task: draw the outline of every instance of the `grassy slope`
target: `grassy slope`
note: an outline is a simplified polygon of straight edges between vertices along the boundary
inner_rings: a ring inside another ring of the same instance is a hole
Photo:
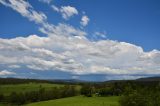
[[[60,99],[47,101],[42,102],[32,103],[25,106],[118,106],[118,103],[119,97],[111,96],[113,97],[88,97],[79,96],[75,97],[72,97]]]
[[[33,91],[37,91],[40,87],[40,86],[46,89],[50,89],[54,87],[60,87],[64,85],[59,84],[55,84],[41,83],[30,83],[28,84],[20,84],[10,85],[12,84],[6,85],[0,85],[0,93],[6,95],[10,94],[12,92],[20,92]]]

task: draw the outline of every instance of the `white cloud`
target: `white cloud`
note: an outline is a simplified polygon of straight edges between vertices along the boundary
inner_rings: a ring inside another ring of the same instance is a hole
[[[148,76],[138,75],[134,76],[130,75],[116,75],[114,76],[106,76],[105,80],[111,80],[115,79],[118,80],[133,80],[146,77]]]
[[[7,65],[14,64],[26,66],[27,68],[35,70],[43,70],[41,71],[50,70],[57,70],[72,73],[76,75],[91,74],[106,74],[119,75],[124,74],[128,75],[143,74],[160,74],[160,51],[155,50],[148,52],[144,52],[142,48],[138,46],[129,43],[121,42],[110,40],[103,40],[94,42],[90,41],[84,36],[60,36],[58,35],[45,37],[41,37],[34,35],[25,38],[24,37],[20,37],[12,39],[0,39],[0,53],[0,65]],[[19,44],[24,45],[17,48],[18,43]]]
[[[72,76],[72,79],[79,79],[79,76]]]
[[[41,37],[37,35],[30,35],[27,37],[19,37],[11,39],[4,39],[0,38],[0,66],[4,67],[9,65],[8,69],[13,69],[12,65],[16,65],[25,68],[33,70],[45,71],[47,70],[56,71],[54,70],[72,73],[75,75],[91,74],[118,75],[116,76],[122,75],[126,75],[130,76],[140,74],[138,75],[147,74],[160,74],[160,50],[155,50],[147,52],[144,52],[142,48],[133,44],[111,40],[107,40],[91,41],[85,37],[87,33],[76,28],[70,25],[60,23],[56,26],[47,22],[47,18],[44,13],[35,11],[31,5],[27,2],[22,0],[10,0],[7,2],[4,0],[0,0],[0,4],[1,3],[13,9],[18,12],[23,16],[28,18],[36,23],[41,24],[41,26],[39,30],[47,35],[46,37]],[[71,13],[63,13],[67,16],[63,16],[68,18],[75,14],[72,9]],[[84,19],[84,23],[82,25],[86,26],[89,22]],[[60,8],[54,9],[57,11],[61,11],[62,7]],[[1,71],[1,73],[7,73],[6,69],[4,68],[5,71]],[[73,14],[69,16],[68,14]]]
[[[22,67],[18,65],[10,65],[9,68],[11,68],[16,69]]]
[[[82,16],[80,24],[83,26],[87,26],[89,21],[91,20],[87,17],[89,16],[83,15],[85,16]]]
[[[69,6],[62,6],[59,8],[54,5],[52,5],[53,10],[62,14],[62,17],[66,20],[67,20],[71,17],[75,15],[78,15],[78,11],[75,7]]]
[[[53,5],[51,6],[54,11],[59,12],[60,12],[60,10],[57,6]]]
[[[46,20],[47,18],[45,14],[44,13],[35,11],[31,5],[26,1],[22,0],[7,0],[9,1],[4,0],[0,0],[0,4],[1,3],[6,6],[11,8],[19,13],[23,16],[27,18],[31,21],[33,21],[39,24],[43,24]]]
[[[95,32],[94,35],[104,38],[106,38],[106,32]]]
[[[16,74],[16,73],[5,70],[1,70],[3,71],[0,71],[0,76],[3,76]]]
[[[49,4],[53,1],[51,0],[38,0],[41,2]]]
[[[49,34],[53,36],[54,35],[62,35],[63,32],[63,36],[65,31],[66,34],[64,35],[74,35],[72,36],[84,35],[82,36],[86,35],[86,33],[69,25],[65,24],[61,24],[61,22],[58,26],[52,25],[54,24],[49,24],[47,21],[47,16],[42,12],[38,12],[34,10],[34,9],[29,2],[22,0],[9,0],[8,2],[4,0],[0,0],[0,3],[6,6],[11,8],[19,13],[23,16],[27,18],[31,21],[35,21],[34,22],[41,25],[41,27],[39,28],[42,33]],[[66,19],[67,19],[74,15],[78,14],[78,12],[75,7],[67,6],[62,6],[59,10],[57,7],[57,11],[61,12],[63,17]],[[67,30],[69,31],[66,31]]]
[[[87,33],[79,29],[73,27],[73,26],[65,24],[60,23],[56,26],[49,24],[45,24],[44,27],[39,28],[39,32],[40,30],[41,32],[46,34],[50,36],[58,36],[56,35],[63,36],[83,36],[87,35]]]

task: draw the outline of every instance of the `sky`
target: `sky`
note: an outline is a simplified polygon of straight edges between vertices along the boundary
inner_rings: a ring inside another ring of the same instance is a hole
[[[97,81],[124,79],[134,79],[143,77],[156,76],[160,76],[160,43],[159,45],[160,37],[160,0],[97,0],[92,1],[88,0],[16,0],[0,0],[0,73],[0,77],[36,78],[41,79],[75,79]]]

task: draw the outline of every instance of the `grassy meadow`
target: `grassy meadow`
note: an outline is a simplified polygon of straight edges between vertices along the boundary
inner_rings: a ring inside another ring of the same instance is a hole
[[[22,92],[35,91],[39,90],[40,87],[42,87],[46,89],[47,90],[52,89],[54,87],[61,87],[65,86],[61,84],[56,84],[42,83],[30,83],[26,84],[15,84],[17,85],[14,84],[0,85],[0,94],[8,95],[13,92],[17,92],[18,93]]]
[[[119,98],[118,96],[104,97],[87,97],[81,96],[77,96],[75,97],[71,97],[54,100],[52,100],[41,102],[33,103],[25,105],[26,106],[119,106],[118,100],[119,102]]]
[[[74,97],[70,97],[58,99],[46,101],[31,103],[23,106],[118,106],[118,98],[120,98],[116,96],[106,97],[90,97],[80,96],[76,96]],[[66,85],[64,84],[55,84],[45,83],[41,83],[29,82],[31,83],[17,84],[8,84],[0,85],[0,94],[7,96],[11,93],[14,92],[19,93],[24,92],[22,93],[33,91],[37,91],[41,88],[46,88],[44,89],[49,90],[55,87],[63,87]],[[81,86],[79,85],[75,85],[76,89],[79,90],[81,89]],[[0,103],[0,106],[6,106],[9,104]]]
[[[60,84],[41,81],[30,82],[28,82],[32,80],[23,80],[21,81],[16,79],[12,83],[14,84],[7,83],[8,79],[2,79],[1,78],[0,91],[0,106],[160,106],[160,82],[158,81],[150,82],[149,80],[148,82],[144,81],[125,81],[113,82],[107,83],[109,82],[97,83],[84,83],[80,84],[76,83],[75,84],[71,83],[58,83]],[[12,80],[9,79],[11,82]]]

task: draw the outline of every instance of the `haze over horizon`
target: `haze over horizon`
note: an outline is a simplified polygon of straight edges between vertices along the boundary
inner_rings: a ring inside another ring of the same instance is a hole
[[[125,79],[135,79],[143,77],[160,76],[160,9],[160,1],[158,0],[104,0],[96,0],[92,1],[86,0],[32,0],[0,0],[0,54],[0,77],[32,78],[45,79],[74,79],[98,81]]]

